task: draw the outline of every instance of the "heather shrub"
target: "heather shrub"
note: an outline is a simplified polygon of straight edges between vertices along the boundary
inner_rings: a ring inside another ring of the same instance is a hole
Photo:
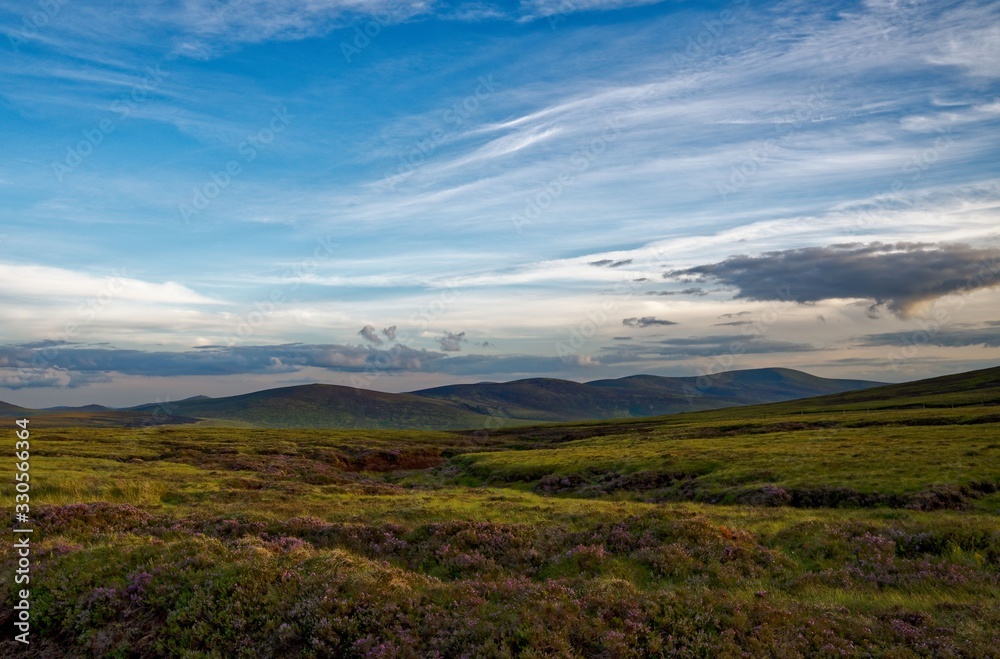
[[[32,459],[32,525],[32,645],[26,651],[0,636],[0,656],[51,657],[854,657],[1000,657],[1000,528],[997,524],[996,445],[989,437],[994,421],[964,420],[958,409],[952,423],[921,427],[910,413],[884,412],[880,425],[856,418],[745,419],[726,411],[629,424],[500,429],[486,434],[402,433],[161,428],[141,435],[113,436],[102,430],[52,433]],[[0,588],[0,626],[11,633],[14,591]],[[0,553],[0,571],[12,575],[15,557]],[[156,486],[128,488],[131,480]]]

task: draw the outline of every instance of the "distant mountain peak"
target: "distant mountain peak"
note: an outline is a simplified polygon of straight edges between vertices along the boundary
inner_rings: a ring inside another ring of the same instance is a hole
[[[908,383],[889,385],[872,381],[823,378],[789,368],[764,368],[729,371],[710,376],[668,377],[646,374],[583,383],[552,378],[527,378],[513,381],[447,385],[405,393],[390,393],[322,383],[301,384],[218,398],[198,395],[171,404],[169,423],[209,420],[216,425],[298,428],[395,429],[455,430],[555,422],[636,418],[810,398],[819,406],[871,401],[892,406],[897,398],[914,399],[950,392],[972,392],[976,400],[991,400],[993,389],[1000,389],[1000,367],[993,368]],[[31,410],[0,402],[0,415],[33,415],[48,425],[124,426],[142,424],[162,410],[162,403],[152,403],[117,411],[100,405]]]

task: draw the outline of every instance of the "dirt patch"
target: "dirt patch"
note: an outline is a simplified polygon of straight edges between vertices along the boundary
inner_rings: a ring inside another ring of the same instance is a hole
[[[347,471],[362,471],[385,472],[407,470],[419,470],[433,468],[444,462],[444,458],[438,453],[420,453],[397,451],[370,451],[348,458],[343,468]]]
[[[962,486],[943,484],[912,493],[863,492],[846,487],[787,488],[770,483],[725,489],[705,483],[701,473],[642,471],[623,474],[612,471],[546,475],[539,479],[532,488],[533,492],[544,495],[567,495],[590,498],[624,493],[640,494],[643,501],[653,502],[692,501],[708,503],[734,503],[756,506],[788,506],[802,508],[904,508],[923,511],[968,509],[976,499],[1000,491],[1000,482],[978,481]]]
[[[903,508],[926,511],[941,510],[961,510],[969,508],[974,500],[979,498],[995,484],[985,483],[975,483],[977,487],[949,485],[938,485],[915,493],[903,494],[870,492],[866,493],[843,487],[813,488],[792,489],[790,505],[797,507],[811,508],[816,507],[880,507]]]
[[[665,472],[648,470],[623,474],[613,471],[576,473],[563,475],[551,474],[540,479],[532,488],[534,492],[541,494],[572,494],[585,497],[597,497],[621,492],[663,494],[663,490],[674,489],[685,492],[680,498],[687,498],[693,491],[692,484],[701,474],[681,472]]]
[[[756,506],[770,507],[790,505],[793,498],[792,494],[786,490],[773,484],[769,484],[758,488],[742,492],[736,497],[736,501],[742,504]]]

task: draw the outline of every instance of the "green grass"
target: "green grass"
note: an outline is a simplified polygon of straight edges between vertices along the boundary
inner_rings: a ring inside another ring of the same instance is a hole
[[[839,489],[870,496],[866,500],[900,505],[949,490],[965,505],[995,511],[1000,503],[996,490],[1000,485],[1000,423],[992,415],[966,409],[875,413],[771,415],[754,417],[749,414],[738,421],[732,410],[666,418],[663,423],[622,424],[591,427],[598,435],[531,450],[499,450],[464,454],[452,460],[460,468],[455,482],[488,483],[541,487],[547,492],[586,496],[629,493],[633,496],[732,502],[770,485],[794,494]],[[927,501],[923,505],[951,505],[946,501]]]
[[[37,428],[31,439],[32,515],[36,528],[32,579],[33,645],[23,656],[370,657],[478,656],[489,657],[1000,656],[1000,521],[995,484],[1000,473],[1000,425],[994,408],[978,406],[822,410],[807,401],[631,421],[550,425],[479,433],[238,429],[191,425],[149,429]],[[0,593],[0,620],[9,629],[14,598],[9,584]],[[0,643],[0,655],[16,651],[9,632]],[[13,501],[13,483],[0,484],[3,501]],[[14,558],[7,552],[0,569],[12,575]]]

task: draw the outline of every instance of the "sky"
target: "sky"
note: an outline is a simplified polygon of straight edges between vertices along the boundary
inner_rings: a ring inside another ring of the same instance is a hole
[[[914,0],[818,3],[794,1],[523,0],[519,2],[182,0],[164,1],[0,0],[0,148],[0,400],[29,407],[98,403],[119,406],[319,382],[398,392],[451,383],[558,377],[582,381],[635,374],[700,375],[734,369],[782,366],[825,376],[901,381],[998,365],[1000,348],[1000,3]]]

